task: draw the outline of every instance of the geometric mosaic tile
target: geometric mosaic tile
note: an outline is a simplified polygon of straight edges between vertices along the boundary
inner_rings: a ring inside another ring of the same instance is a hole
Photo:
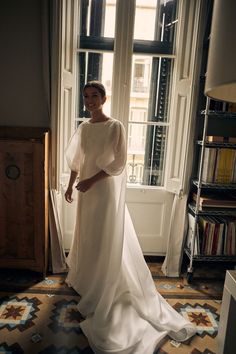
[[[177,302],[173,307],[185,318],[196,325],[197,333],[201,338],[207,335],[211,336],[213,338],[217,336],[218,330],[219,320],[219,316],[216,311],[217,309],[206,303],[202,305],[196,303],[192,305],[188,303],[182,304]]]
[[[164,282],[166,283],[161,283],[158,287],[159,289],[170,290],[176,289],[176,284],[174,283],[170,283]]]
[[[19,345],[20,344],[15,343],[12,345],[8,346],[6,342],[2,343],[0,343],[0,353],[3,354],[23,354],[24,352]]]
[[[62,347],[57,347],[53,345],[52,345],[37,353],[40,354],[93,354],[93,351],[88,347],[87,347],[84,349],[82,349],[78,347],[69,348],[64,346]]]
[[[41,283],[41,284],[52,285],[58,284],[61,282],[57,279],[53,279],[51,277],[51,279],[46,277]]]
[[[202,352],[197,349],[195,349],[190,353],[193,354],[215,354],[215,353],[208,349],[206,349]]]
[[[78,310],[77,306],[78,302],[74,300],[68,300],[64,299],[54,304],[55,308],[52,312],[55,314],[49,318],[53,321],[47,326],[55,333],[62,331],[68,333],[73,332],[78,333],[82,333],[79,323],[84,320],[84,319]]]
[[[37,317],[36,314],[39,310],[38,306],[41,304],[41,301],[35,297],[31,298],[25,297],[20,299],[16,296],[12,296],[10,297],[6,297],[0,300],[0,329],[6,328],[10,331],[17,329],[21,332],[35,325],[34,324],[33,320]]]
[[[169,354],[160,348],[158,350],[157,348],[157,352],[156,350],[153,354]]]

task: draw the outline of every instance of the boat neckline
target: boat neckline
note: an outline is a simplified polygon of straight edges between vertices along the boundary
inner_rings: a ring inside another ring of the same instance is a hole
[[[91,122],[89,119],[87,122],[92,125],[97,124],[107,123],[107,122],[112,120],[112,118],[109,118],[103,121]]]

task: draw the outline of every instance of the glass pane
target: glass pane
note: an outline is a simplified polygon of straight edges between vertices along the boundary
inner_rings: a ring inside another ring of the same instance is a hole
[[[136,0],[135,26],[134,29],[134,40],[145,40],[169,42],[173,42],[174,38],[174,33],[177,21],[176,14],[177,0]]]
[[[128,183],[137,183],[145,185],[154,185],[159,186],[163,184],[164,162],[164,158],[166,143],[166,131],[168,124],[169,102],[170,88],[173,59],[167,58],[154,58],[150,56],[133,55],[132,72],[132,82],[130,102],[130,108],[128,134]],[[161,123],[162,126],[150,124],[152,122]],[[149,124],[142,124],[148,121]]]
[[[133,184],[159,186],[163,186],[164,166],[166,143],[166,135],[167,127],[142,124],[129,124],[128,137],[128,145],[127,168],[127,182]]]
[[[81,0],[80,11],[80,35],[83,36],[108,37],[114,38],[115,24],[116,0]]]
[[[149,88],[151,69],[151,57],[138,56],[134,56],[133,66],[133,70],[132,87],[133,92],[147,93]]]
[[[128,129],[128,139],[127,146],[129,153],[134,154],[140,154],[144,155],[145,149],[146,136],[147,126],[143,124],[136,123],[134,124],[130,123]],[[130,113],[131,121],[139,122],[143,122],[147,121],[147,110],[144,108],[133,108]]]
[[[77,89],[77,101],[78,103],[76,116],[80,118],[88,118],[90,113],[84,110],[82,90],[86,82],[93,80],[97,80],[101,81],[104,85],[106,89],[107,96],[107,100],[104,106],[104,113],[110,116],[111,102],[112,73],[113,61],[113,53],[102,53],[80,52],[78,56],[77,64],[78,66],[77,70],[79,74],[78,76]]]
[[[127,159],[127,183],[134,184],[143,184],[144,164],[144,156],[141,154],[129,154],[128,152]]]
[[[148,126],[147,131],[145,151],[144,172],[143,183],[147,185],[154,185],[159,186],[163,185],[165,155],[167,138],[166,133],[167,135],[167,127],[163,126]]]
[[[169,98],[171,82],[173,59],[167,58],[154,58],[150,56],[143,56],[133,55],[131,89],[130,106],[138,108],[145,107],[147,111],[147,120],[157,122],[168,122]]]

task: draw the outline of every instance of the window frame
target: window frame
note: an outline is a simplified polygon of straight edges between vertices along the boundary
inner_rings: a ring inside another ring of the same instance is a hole
[[[157,41],[139,40],[133,39],[133,33],[135,17],[135,0],[131,0],[128,2],[118,0],[116,4],[116,25],[114,38],[78,35],[78,42],[79,44],[78,53],[103,53],[113,51],[114,55],[113,66],[117,70],[113,70],[112,84],[113,98],[111,104],[111,116],[112,116],[122,121],[127,131],[128,131],[130,104],[130,98],[133,92],[132,87],[132,77],[131,73],[134,69],[132,64],[133,56],[146,57],[147,54],[152,62],[154,58],[175,58],[175,56],[172,52],[173,43]],[[148,126],[153,126],[155,131],[156,126],[166,126],[168,131],[169,122],[155,122],[150,121],[141,123]],[[164,143],[163,149],[166,150],[166,143]],[[78,116],[76,120],[82,120]],[[125,30],[121,31],[122,25]]]
[[[174,168],[181,160],[183,155],[185,156],[189,139],[189,124],[193,110],[194,105],[191,101],[193,94],[193,80],[196,69],[195,60],[196,62],[197,44],[199,34],[193,35],[193,31],[198,31],[200,22],[199,17],[203,0],[197,0],[193,3],[189,3],[183,0],[179,0],[179,17],[183,23],[179,29],[178,41],[182,40],[186,46],[185,51],[181,45],[180,49],[177,45],[176,56],[172,54],[164,57],[177,58],[172,89],[173,101],[175,101],[171,106],[170,111],[173,113],[170,115],[167,152],[166,159],[165,179],[164,188],[175,193],[179,194],[183,187],[183,180],[186,161],[182,163],[176,174],[173,174]],[[64,99],[62,94],[63,88],[68,83],[64,80],[62,64],[62,59],[66,52],[70,51],[71,58],[76,58],[78,39],[76,35],[79,18],[75,27],[76,17],[80,4],[78,0],[65,1],[59,0],[56,7],[59,8],[60,15],[54,25],[56,29],[55,34],[56,41],[54,43],[54,57],[59,57],[57,70],[53,73],[58,77],[58,88],[55,84],[53,91],[55,97],[54,101],[61,105],[52,118],[52,127],[55,126],[52,139],[56,146],[60,146],[59,153],[55,148],[52,158],[53,164],[52,168],[53,174],[52,185],[58,187],[61,175],[68,175],[68,170],[63,162],[64,156],[64,150],[67,143],[74,130],[75,113],[73,109],[69,111],[67,102],[67,112],[65,109]],[[138,47],[134,45],[135,53],[130,45],[133,35],[132,30],[134,22],[134,14],[135,0],[126,1],[118,0],[118,5],[116,15],[122,19],[118,28],[115,29],[116,39],[114,46],[116,53],[114,60],[114,64],[119,70],[113,72],[112,85],[113,92],[117,92],[116,99],[112,103],[112,115],[122,121],[127,130],[128,121],[124,117],[128,117],[131,82],[126,78],[131,78],[131,66],[133,54],[140,54]],[[176,100],[179,95],[178,90],[180,71],[189,83],[187,88],[191,90],[190,101],[187,106],[188,114],[188,118],[185,111],[185,117],[187,117],[187,121],[184,127],[184,135],[178,134],[180,126],[174,117],[173,111],[176,109]],[[67,41],[63,41],[65,34],[65,22],[70,22],[69,16],[65,17],[65,7],[70,7],[69,15],[73,18],[73,24],[70,28]],[[163,57],[165,55],[154,53],[157,47],[153,41],[150,45],[149,54],[159,57]],[[70,102],[73,102],[73,97],[75,97],[75,86],[73,82],[70,88],[71,96]],[[121,26],[126,26],[127,30],[125,38],[119,30]],[[179,148],[184,139],[185,143],[184,149]],[[177,157],[173,152],[174,147],[179,152]],[[188,73],[183,65],[188,62]],[[189,18],[189,12],[193,21],[192,27]],[[66,43],[71,43],[70,48],[65,48]],[[157,186],[147,186],[147,188],[161,188]],[[161,123],[152,122],[152,124],[161,126]],[[187,53],[183,59],[183,52]],[[73,69],[72,75],[74,75],[74,64]],[[64,127],[66,124],[66,133]],[[79,50],[87,50],[82,48]]]

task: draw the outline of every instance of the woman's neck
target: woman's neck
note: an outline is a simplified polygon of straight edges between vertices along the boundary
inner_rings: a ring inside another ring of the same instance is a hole
[[[91,117],[90,121],[93,122],[97,122],[104,121],[108,120],[108,117],[101,111],[93,111],[95,112],[91,112]]]

